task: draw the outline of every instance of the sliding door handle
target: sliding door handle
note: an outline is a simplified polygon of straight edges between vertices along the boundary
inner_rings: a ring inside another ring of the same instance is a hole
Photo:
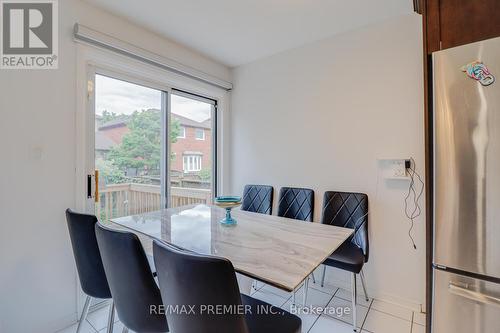
[[[453,294],[475,301],[485,304],[500,307],[500,298],[474,291],[469,289],[465,287],[460,286],[450,281],[449,284],[449,291]]]
[[[88,199],[92,198],[92,175],[88,174],[87,177],[87,197]]]

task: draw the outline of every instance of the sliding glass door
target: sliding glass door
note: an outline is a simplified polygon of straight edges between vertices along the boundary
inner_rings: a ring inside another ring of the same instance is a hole
[[[95,185],[97,189],[94,195],[96,216],[102,220],[157,210],[164,206],[165,178],[161,173],[165,168],[165,161],[162,156],[167,143],[162,133],[165,133],[166,92],[136,84],[97,74],[95,78],[95,129],[94,133],[95,153]]]
[[[216,184],[215,174],[216,166],[216,101],[172,89],[167,91],[153,88],[136,83],[132,80],[126,81],[108,75],[95,74],[93,151],[95,170],[93,174],[89,174],[88,196],[94,200],[94,212],[101,221],[106,221],[112,218],[143,213],[158,210],[165,207],[176,207],[190,204],[211,203],[215,192]]]

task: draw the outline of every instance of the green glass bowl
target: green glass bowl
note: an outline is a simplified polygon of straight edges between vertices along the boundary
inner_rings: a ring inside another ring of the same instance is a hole
[[[241,202],[241,197],[237,196],[220,196],[215,198],[215,202],[225,202],[223,203],[230,202]]]
[[[214,203],[218,206],[225,209],[226,210],[226,214],[225,218],[220,221],[221,224],[231,226],[229,225],[234,225],[238,222],[231,216],[231,209],[241,205],[241,197],[235,196],[219,196],[221,197],[216,197]]]

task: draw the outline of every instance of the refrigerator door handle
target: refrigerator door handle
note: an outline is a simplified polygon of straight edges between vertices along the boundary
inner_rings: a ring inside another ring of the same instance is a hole
[[[500,307],[500,298],[488,295],[468,289],[461,286],[451,281],[449,283],[449,291],[453,294],[470,299],[471,300],[494,306]]]

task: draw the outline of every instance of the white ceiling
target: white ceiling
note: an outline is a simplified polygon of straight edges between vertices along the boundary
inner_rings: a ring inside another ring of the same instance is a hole
[[[406,0],[141,0],[86,0],[115,14],[189,47],[226,65],[233,67],[342,32],[373,23],[392,17],[412,13],[412,0]]]

